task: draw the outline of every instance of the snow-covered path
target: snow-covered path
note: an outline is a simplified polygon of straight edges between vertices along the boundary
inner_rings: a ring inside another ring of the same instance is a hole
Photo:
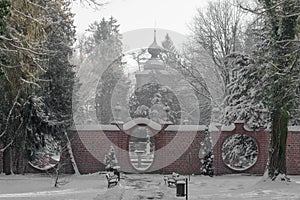
[[[53,188],[53,179],[44,175],[29,175],[23,176],[19,175],[9,176],[0,175],[0,200],[18,200],[22,199],[45,200],[130,200],[153,199],[163,199],[167,200],[182,199],[186,199],[183,197],[176,197],[176,188],[167,187],[164,182],[162,175],[142,175],[132,174],[124,175],[118,186],[107,189],[107,182],[104,175],[94,174],[95,175],[73,176],[67,176],[65,179],[68,183],[57,188]],[[235,175],[226,175],[211,178],[202,176],[192,176],[189,185],[189,200],[208,199],[214,200],[237,199],[250,200],[255,199],[259,200],[270,199],[283,199],[287,200],[291,199],[296,200],[300,200],[300,176],[291,176],[292,180],[296,181],[297,183],[271,183],[262,182],[262,177],[257,176]]]
[[[261,183],[260,181],[263,177],[254,176],[232,175],[228,175],[226,176],[221,176],[212,178],[200,176],[192,177],[189,183],[189,199],[194,200],[203,199],[208,200],[237,199],[235,200],[245,199],[250,200],[255,199],[259,200],[276,199],[282,199],[289,200],[287,199],[300,200],[300,193],[298,192],[300,188],[300,184],[292,184],[286,185],[286,183]],[[179,199],[186,199],[182,197],[176,197],[176,188],[167,187],[164,183],[161,175],[145,175],[141,176],[137,175],[130,175],[123,183],[117,187],[110,189],[104,194],[98,195],[97,200],[111,199],[124,200],[156,199],[164,199],[168,200]],[[300,177],[293,177],[293,179],[299,181]]]

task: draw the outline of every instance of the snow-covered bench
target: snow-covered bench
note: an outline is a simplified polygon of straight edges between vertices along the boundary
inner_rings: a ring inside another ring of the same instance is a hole
[[[110,172],[106,174],[106,176],[108,183],[108,187],[109,189],[111,185],[117,185],[119,180],[119,177],[113,173],[111,172]]]
[[[177,181],[182,180],[185,178],[180,178],[180,175],[176,173],[173,172],[171,175],[165,176],[164,177],[165,184],[168,184],[168,187],[173,186],[171,185],[175,186],[177,182]]]

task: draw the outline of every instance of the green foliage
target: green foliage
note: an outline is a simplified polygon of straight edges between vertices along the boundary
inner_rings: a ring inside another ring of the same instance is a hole
[[[87,38],[85,45],[86,52],[89,53],[94,50],[94,48],[101,44],[102,42],[112,38],[115,38],[120,41],[121,40],[121,36],[119,32],[119,24],[117,24],[117,20],[112,17],[112,16],[108,19],[110,20],[105,20],[107,19],[103,18],[102,19],[100,22],[96,21],[89,25],[89,27],[87,31],[92,33],[92,36]]]
[[[5,30],[6,32],[6,27],[7,23],[5,19],[6,19],[6,15],[7,17],[10,13],[10,8],[9,10],[10,4],[8,0],[1,0],[0,3],[0,34],[2,35]]]
[[[287,110],[291,113],[299,107],[299,100],[297,96],[299,84],[299,53],[296,52],[299,46],[296,41],[296,24],[297,16],[292,15],[300,9],[295,6],[295,1],[286,1],[281,5],[277,6],[276,9],[268,7],[265,3],[262,3],[266,10],[267,14],[260,26],[255,28],[260,32],[256,32],[256,41],[259,41],[251,56],[239,55],[235,55],[235,76],[232,83],[228,87],[229,94],[227,98],[228,105],[226,115],[226,122],[232,122],[237,119],[241,119],[246,121],[253,125],[259,126],[266,125],[267,121],[271,122],[270,115],[264,116],[263,112],[272,112],[281,108]],[[281,17],[282,13],[291,17]],[[269,2],[273,5],[277,2]]]
[[[100,77],[96,90],[96,96],[92,97],[87,97],[90,98],[86,100],[87,104],[95,106],[93,102],[92,98],[95,98],[96,108],[96,114],[97,118],[101,123],[108,124],[112,121],[112,110],[111,106],[113,101],[112,96],[115,88],[118,83],[122,82],[123,70],[121,64],[122,54],[122,47],[121,36],[119,33],[117,22],[112,16],[108,21],[103,18],[99,23],[97,21],[90,25],[90,27],[88,31],[92,33],[92,36],[87,39],[87,43],[85,45],[86,52],[89,53],[89,60],[93,66],[92,73],[99,77]],[[126,85],[123,81],[123,87],[126,92]]]
[[[123,74],[122,69],[120,66],[121,60],[121,58],[117,58],[117,59],[113,61],[113,63],[109,66],[107,68],[103,73],[99,82],[97,86],[96,93],[95,101],[98,106],[96,108],[96,113],[98,121],[105,124],[109,124],[113,121],[113,116],[112,112],[113,108],[111,106],[113,103],[113,94],[116,92],[115,89],[120,86],[126,91],[127,91],[126,87],[127,87],[125,83],[122,78]],[[119,97],[122,98],[126,97],[126,95]],[[123,92],[123,91],[119,91],[119,92]]]
[[[45,134],[52,134],[58,138],[61,133],[70,124],[71,114],[71,109],[72,89],[74,74],[72,67],[69,63],[68,60],[72,52],[71,47],[74,41],[74,30],[72,16],[69,11],[68,5],[63,0],[47,2],[38,0],[34,1],[21,0],[19,1],[9,1],[10,8],[15,11],[5,17],[6,21],[7,30],[1,33],[1,63],[2,71],[5,72],[5,78],[0,79],[0,91],[3,96],[0,100],[1,104],[0,113],[0,138],[4,145],[3,152],[9,152],[11,148],[15,154],[9,154],[5,153],[5,160],[15,160],[16,173],[23,173],[26,165],[27,151],[34,149],[44,145],[43,140]],[[10,173],[11,163],[5,162],[5,173]],[[12,158],[7,158],[7,156],[12,156]]]
[[[133,94],[130,98],[129,105],[129,113],[132,118],[136,118],[140,117],[151,118],[158,123],[162,123],[166,118],[166,114],[163,107],[167,104],[170,108],[169,116],[169,120],[174,124],[180,123],[180,116],[181,118],[180,110],[180,106],[177,98],[172,91],[167,88],[156,83],[149,83],[139,88],[136,89]]]
[[[7,17],[10,13],[10,8],[9,10],[10,4],[7,0],[1,0],[0,3],[0,35],[4,35],[2,34],[6,31],[6,27],[7,23],[5,19],[6,19],[6,15]],[[8,61],[5,52],[0,51],[0,79],[2,78],[4,74],[2,70],[2,65],[8,65]],[[0,39],[0,42],[2,42],[2,39]]]
[[[119,29],[118,29],[120,25],[116,24],[117,22],[118,21],[111,16],[107,22],[103,17],[99,24],[97,21],[96,21],[90,25],[88,31],[93,33],[93,38],[95,43],[98,44],[102,41],[106,40],[111,37],[115,35],[119,35]]]
[[[60,3],[56,2],[49,3],[48,14],[47,18],[51,20],[46,29],[48,36],[44,46],[51,52],[47,64],[45,65],[47,72],[40,78],[47,80],[43,86],[43,95],[45,98],[45,103],[50,113],[49,119],[54,120],[58,123],[61,124],[57,130],[57,134],[65,132],[66,127],[70,126],[72,122],[72,100],[73,88],[75,80],[75,73],[74,66],[70,64],[69,59],[73,53],[72,46],[75,41],[75,28],[73,24],[73,15],[70,11],[69,4],[62,1]]]
[[[239,56],[236,57],[236,78],[233,83],[229,86],[230,95],[227,96],[228,104],[226,115],[227,122],[232,122],[237,119],[244,120],[253,126],[270,125],[271,129],[270,161],[268,166],[269,172],[269,177],[274,181],[279,174],[286,174],[285,154],[288,125],[293,113],[297,112],[300,106],[299,96],[299,87],[300,83],[299,74],[299,36],[297,30],[297,22],[300,13],[299,0],[274,0],[272,1],[260,1],[260,6],[262,7],[260,19],[262,19],[260,26],[256,27],[259,42],[247,61]]]
[[[167,33],[165,37],[164,41],[162,41],[162,47],[166,50],[172,52],[176,52],[176,49],[172,40],[168,33]]]
[[[204,135],[205,133],[205,137],[204,139],[200,144],[200,149],[199,156],[201,160],[201,164],[202,164],[200,168],[200,173],[211,177],[214,175],[213,162],[214,156],[213,154],[212,139],[208,130],[205,130]]]
[[[107,155],[106,153],[104,160],[104,163],[106,167],[104,168],[109,169],[110,169],[116,166],[117,166],[118,162],[116,156],[115,150],[113,146],[111,146],[109,151]]]

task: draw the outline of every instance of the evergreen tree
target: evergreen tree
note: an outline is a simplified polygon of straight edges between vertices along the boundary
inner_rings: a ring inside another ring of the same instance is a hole
[[[87,40],[85,46],[87,53],[89,53],[95,49],[95,47],[96,47],[102,43],[102,42],[112,38],[115,38],[119,41],[117,42],[121,42],[121,36],[119,32],[119,24],[117,24],[117,20],[115,19],[112,16],[108,19],[110,20],[107,20],[103,17],[101,21],[100,22],[96,21],[89,25],[89,27],[87,30],[87,31],[92,33],[92,36],[87,38]]]
[[[104,164],[107,166],[104,168],[109,169],[110,169],[117,166],[118,164],[118,159],[117,161],[115,150],[113,146],[111,146],[109,151],[107,155],[106,153],[104,160]]]
[[[90,26],[89,30],[93,35],[87,40],[90,41],[87,45],[88,52],[89,54],[89,58],[93,66],[91,73],[100,78],[95,92],[97,96],[89,97],[90,100],[86,101],[88,104],[92,105],[92,107],[96,106],[96,115],[98,120],[102,123],[107,124],[111,123],[112,119],[112,97],[115,88],[117,84],[121,80],[123,76],[123,72],[121,62],[122,56],[122,47],[121,36],[119,33],[117,21],[112,17],[108,20],[103,19],[99,22],[95,22]],[[127,86],[124,82],[124,90]]]
[[[176,49],[172,40],[168,33],[167,33],[165,37],[164,41],[162,41],[162,47],[166,50],[172,52],[174,52],[175,54],[176,50]]]
[[[201,160],[201,164],[202,164],[200,168],[200,173],[204,175],[207,175],[211,177],[214,175],[213,162],[214,154],[213,156],[212,141],[209,131],[208,133],[208,130],[205,130],[204,135],[205,133],[205,137],[204,139],[200,144],[200,149],[199,156]]]
[[[299,26],[299,17],[300,9],[298,0],[286,0],[282,1],[276,0],[259,1],[260,16],[263,21],[261,28],[257,33],[261,41],[250,57],[250,59],[245,59],[245,55],[237,57],[237,68],[236,73],[238,77],[235,82],[230,85],[229,89],[231,92],[227,98],[229,106],[226,113],[227,121],[232,122],[238,118],[244,120],[249,123],[258,125],[267,125],[263,122],[268,122],[271,127],[271,139],[268,169],[268,177],[274,181],[278,176],[283,180],[286,180],[286,145],[288,130],[288,123],[291,118],[291,113],[299,108],[299,87],[300,83],[299,74],[299,41],[297,29]]]
[[[177,97],[166,87],[164,87],[156,83],[149,83],[139,88],[136,89],[130,98],[129,105],[129,113],[132,118],[137,118],[141,117],[150,118],[155,121],[159,123],[163,123],[166,119],[166,114],[164,110],[165,105],[168,105],[170,108],[168,119],[174,124],[180,123],[180,106]]]
[[[67,144],[69,140],[66,133],[67,129],[71,124],[73,115],[72,105],[73,89],[75,82],[75,66],[70,63],[70,57],[72,56],[73,52],[72,46],[75,40],[75,28],[73,24],[73,15],[70,11],[70,5],[69,1],[60,0],[48,2],[46,15],[48,22],[46,29],[47,39],[44,44],[46,49],[50,52],[47,62],[45,66],[46,71],[40,78],[46,81],[42,85],[42,90],[41,95],[43,96],[49,123],[47,127],[46,134],[51,134],[54,139],[62,146],[66,146],[68,151],[72,151],[69,148],[70,144]],[[35,144],[34,146],[43,149],[42,145]],[[74,168],[76,168],[74,160],[72,160]],[[34,147],[32,151],[36,150]]]
[[[69,59],[73,52],[72,46],[75,40],[75,28],[73,24],[73,13],[71,15],[69,3],[64,3],[67,1],[59,0],[59,1],[47,3],[48,9],[47,18],[51,21],[46,29],[48,35],[45,44],[46,48],[51,52],[47,63],[45,66],[47,71],[41,78],[47,80],[44,86],[43,94],[44,96],[46,105],[49,111],[49,117],[54,120],[60,125],[61,129],[56,132],[61,133],[72,123],[72,97],[75,78],[75,66],[71,65]]]

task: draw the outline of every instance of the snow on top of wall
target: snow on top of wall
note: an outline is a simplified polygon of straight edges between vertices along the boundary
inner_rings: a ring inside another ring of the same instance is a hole
[[[250,127],[249,125],[245,124],[244,124],[243,128],[247,131],[251,132],[255,131],[255,129]],[[256,131],[259,130],[261,129],[256,129]]]
[[[135,119],[134,119],[124,124],[123,128],[125,129],[123,130],[128,130],[140,124],[142,124],[146,125],[155,130],[161,130],[161,125],[149,119],[145,118],[137,118]]]
[[[108,131],[117,131],[121,130],[115,125],[109,125],[111,124],[106,125],[103,125],[98,124],[94,125],[78,125],[74,126],[69,129],[70,130],[75,131],[73,130],[81,131],[85,130],[86,131],[95,131],[99,130]]]
[[[221,126],[221,124],[213,124],[213,123],[208,126],[202,125],[170,125],[164,130],[169,131],[203,131],[208,128],[210,132],[215,132],[219,131],[218,126],[219,125]],[[69,128],[69,130],[74,131],[78,130],[79,131],[95,131],[99,130],[108,131],[118,131],[120,130],[116,125],[110,124],[103,125],[99,124],[95,125],[77,125]],[[140,118],[133,120],[124,124],[123,128],[125,129],[123,130],[128,130],[139,124],[144,124],[150,127],[155,130],[161,130],[161,125],[157,123],[147,119],[145,120],[140,120],[143,118]],[[222,131],[232,131],[236,128],[234,124],[232,124],[228,126],[222,125],[221,130]],[[300,134],[300,126],[289,126],[287,131],[294,132],[299,132]],[[244,125],[244,129],[249,132],[254,131],[253,129],[246,125]],[[268,131],[267,128],[266,131]]]
[[[164,130],[169,131],[187,131],[185,132],[192,131],[205,131],[203,130],[208,129],[208,127],[204,125],[170,125]]]
[[[222,131],[232,131],[236,129],[234,128],[236,128],[234,124],[233,124],[226,126],[227,125],[222,125],[221,130]]]
[[[289,126],[288,129],[288,131],[295,132],[299,132],[300,134],[300,126]]]
[[[120,130],[117,126],[112,124],[107,125],[103,125],[100,124],[96,125],[77,125],[70,128],[69,129],[69,130],[74,131],[84,131],[82,130],[89,131],[95,131],[99,130],[106,131],[118,131]],[[163,129],[161,125],[148,119],[138,118],[124,124],[123,126],[123,130],[128,130],[140,124],[142,124],[146,125],[155,130],[159,130]],[[170,125],[164,130],[169,131],[187,131],[185,132],[192,131],[203,131],[208,128],[207,126],[203,125]],[[209,127],[211,128],[208,130],[217,131],[219,130],[215,127]]]

